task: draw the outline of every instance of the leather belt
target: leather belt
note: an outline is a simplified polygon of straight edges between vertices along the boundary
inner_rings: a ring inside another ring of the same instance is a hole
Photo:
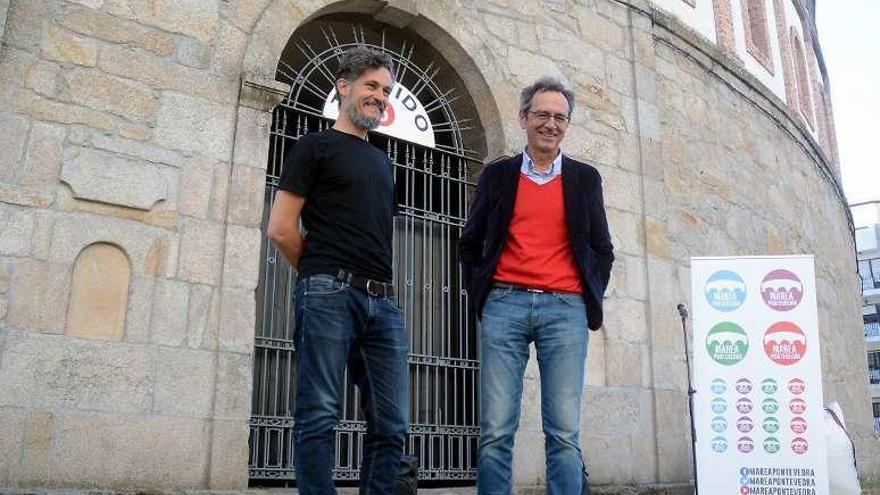
[[[377,297],[381,297],[386,299],[394,297],[394,291],[393,284],[382,282],[358,275],[343,269],[339,269],[336,275],[336,278],[354,288],[364,291],[370,296]]]
[[[494,282],[493,285],[494,288],[509,289],[530,292],[537,293],[541,293],[552,292],[541,289],[532,288],[501,282]]]

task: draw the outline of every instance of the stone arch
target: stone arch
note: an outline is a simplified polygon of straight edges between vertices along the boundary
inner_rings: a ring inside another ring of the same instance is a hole
[[[493,82],[504,82],[504,76],[497,66],[486,43],[474,31],[465,29],[467,22],[457,22],[457,16],[463,15],[433,2],[386,2],[375,0],[316,0],[292,2],[285,0],[270,0],[254,25],[243,56],[242,71],[244,82],[270,86],[274,80],[278,64],[291,36],[298,27],[311,19],[333,13],[350,13],[368,15],[393,26],[406,29],[428,41],[452,66],[456,67],[468,93],[476,104],[476,111],[485,132],[487,157],[496,157],[504,152],[506,143],[498,106],[491,88]]]
[[[122,340],[125,326],[126,312],[132,272],[130,260],[122,248],[110,243],[98,242],[87,246],[80,251],[75,260],[73,270],[66,328],[66,334],[76,337],[117,342]]]

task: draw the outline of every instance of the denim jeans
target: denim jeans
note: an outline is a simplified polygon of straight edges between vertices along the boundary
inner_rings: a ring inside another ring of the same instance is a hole
[[[580,495],[583,466],[579,441],[580,407],[584,381],[588,334],[585,306],[580,294],[538,293],[506,288],[493,288],[489,294],[481,320],[481,411],[480,415],[481,431],[478,460],[478,494],[510,495],[512,491],[512,463],[514,438],[519,421],[524,372],[529,356],[529,343],[534,342],[536,348],[541,380],[541,413],[546,455],[546,493],[550,495]]]
[[[349,365],[349,373],[360,390],[361,404],[367,423],[360,474],[360,494],[391,494],[403,454],[408,420],[408,386],[407,369],[408,343],[401,311],[392,299],[370,296],[328,275],[313,275],[298,281],[296,291],[297,390],[294,417],[294,450],[298,492],[302,495],[327,495],[336,493],[332,479],[332,470],[335,463],[335,428],[340,420],[343,400],[345,367]]]

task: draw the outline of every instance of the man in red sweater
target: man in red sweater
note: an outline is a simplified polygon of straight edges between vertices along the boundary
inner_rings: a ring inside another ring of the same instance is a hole
[[[601,178],[596,168],[563,155],[560,148],[574,108],[574,95],[558,81],[544,77],[522,91],[519,120],[528,140],[522,155],[493,162],[483,170],[460,243],[460,255],[471,300],[481,324],[481,430],[478,465],[478,493],[508,495],[512,492],[512,450],[520,412],[523,375],[529,356],[529,344],[534,343],[540,368],[542,425],[545,437],[547,494],[554,495],[576,495],[581,493],[584,469],[579,441],[580,407],[584,383],[588,336],[587,328],[598,329],[602,322],[602,298],[609,279],[613,255],[602,196]]]

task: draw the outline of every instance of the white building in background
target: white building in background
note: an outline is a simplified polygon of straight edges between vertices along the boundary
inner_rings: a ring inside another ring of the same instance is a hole
[[[858,269],[862,284],[863,294],[862,312],[864,323],[867,353],[868,378],[870,385],[875,432],[880,433],[880,199],[851,205],[855,226],[858,255]]]

